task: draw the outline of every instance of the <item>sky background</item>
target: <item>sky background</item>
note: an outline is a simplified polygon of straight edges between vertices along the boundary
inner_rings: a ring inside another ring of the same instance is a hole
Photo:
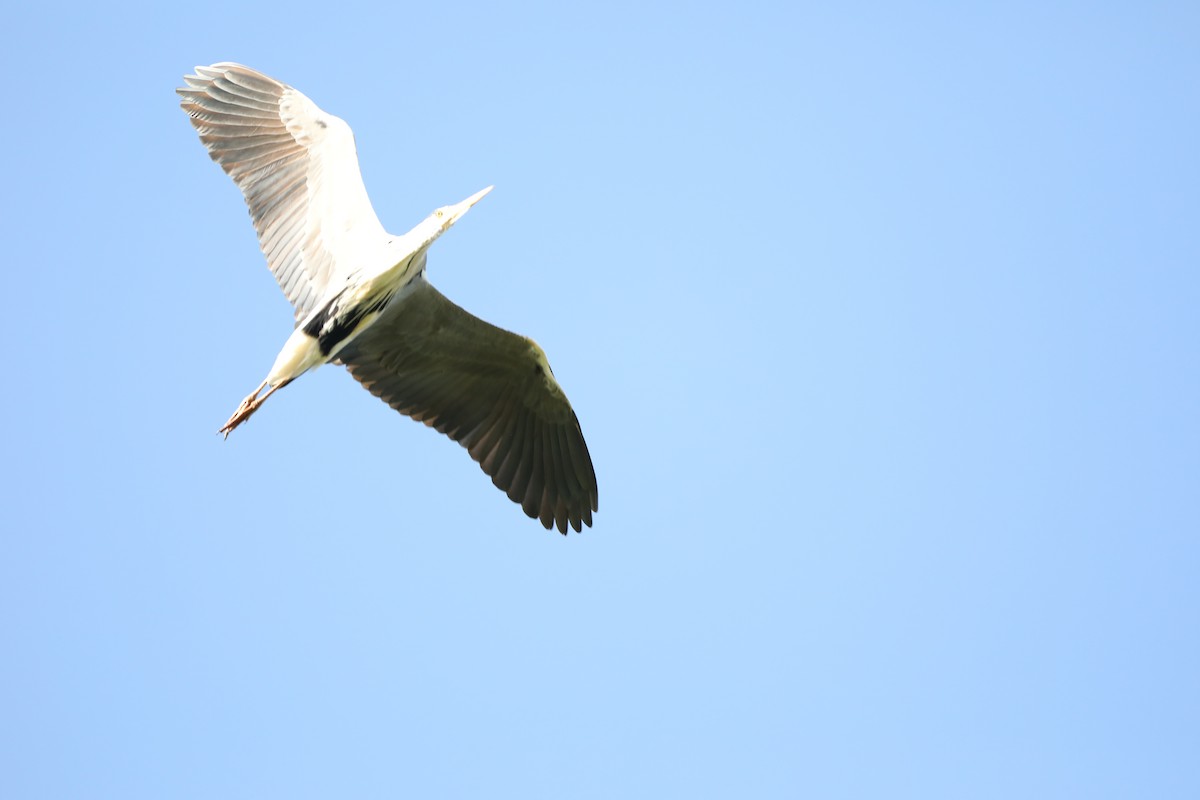
[[[199,5],[28,4],[8,12],[0,37],[7,355],[0,406],[6,424],[0,479],[0,796],[7,798],[519,797],[1132,798],[1200,796],[1200,6],[1193,3],[361,4],[212,2]],[[455,444],[391,411],[335,366],[304,376],[225,442],[214,432],[265,374],[291,329],[291,311],[266,269],[238,191],[202,149],[173,92],[193,65],[238,60],[294,86],[354,127],[367,188],[384,225],[394,233],[492,183],[497,188],[430,251],[429,278],[460,306],[543,345],[582,422],[601,486],[596,528],[564,538],[526,518]]]

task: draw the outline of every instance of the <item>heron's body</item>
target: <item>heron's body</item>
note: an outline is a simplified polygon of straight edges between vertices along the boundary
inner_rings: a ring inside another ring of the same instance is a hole
[[[298,91],[241,65],[222,63],[198,68],[179,92],[183,105],[211,155],[242,189],[270,268],[295,310],[295,326],[264,381],[245,399],[221,430],[226,436],[248,418],[275,392],[310,370],[330,361],[345,364],[356,379],[394,408],[462,443],[498,487],[548,528],[589,525],[598,503],[595,476],[579,424],[541,349],[530,340],[478,320],[446,299],[425,278],[427,248],[490,190],[491,186],[457,204],[440,208],[402,237],[387,234],[373,213],[359,174],[352,133],[344,121],[323,112]]]
[[[396,261],[393,266],[372,277],[364,277],[360,282],[351,284],[318,306],[304,319],[300,321],[280,352],[266,380],[267,387],[274,387],[294,379],[309,370],[335,359],[339,352],[372,324],[393,300],[402,301],[406,295],[405,289],[422,279],[425,260],[425,244],[416,252],[402,253],[404,247],[394,248],[381,254],[385,262]]]

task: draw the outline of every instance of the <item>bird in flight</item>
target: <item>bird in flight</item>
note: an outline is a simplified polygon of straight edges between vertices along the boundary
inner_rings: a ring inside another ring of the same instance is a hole
[[[295,327],[261,385],[244,399],[220,431],[227,437],[273,394],[309,370],[330,362],[343,364],[362,385],[393,408],[460,443],[499,489],[547,528],[582,530],[598,507],[596,477],[580,425],[541,348],[534,341],[484,322],[448,300],[425,278],[427,248],[493,188],[489,186],[461,202],[439,208],[404,235],[387,234],[373,210],[361,178],[352,131],[342,119],[324,112],[299,91],[245,66],[224,62],[196,69],[176,92],[203,145],[243,193],[268,266],[295,310]]]

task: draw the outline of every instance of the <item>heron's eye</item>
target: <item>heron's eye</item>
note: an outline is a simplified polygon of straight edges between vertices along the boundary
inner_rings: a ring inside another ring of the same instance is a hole
[[[438,210],[435,212],[437,217],[439,218],[443,217],[443,212],[442,210]]]

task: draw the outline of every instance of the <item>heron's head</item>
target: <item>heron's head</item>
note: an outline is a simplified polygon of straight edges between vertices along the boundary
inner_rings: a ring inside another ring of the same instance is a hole
[[[459,203],[437,208],[421,225],[425,247],[448,230],[476,203],[492,190],[493,186],[489,186]]]

